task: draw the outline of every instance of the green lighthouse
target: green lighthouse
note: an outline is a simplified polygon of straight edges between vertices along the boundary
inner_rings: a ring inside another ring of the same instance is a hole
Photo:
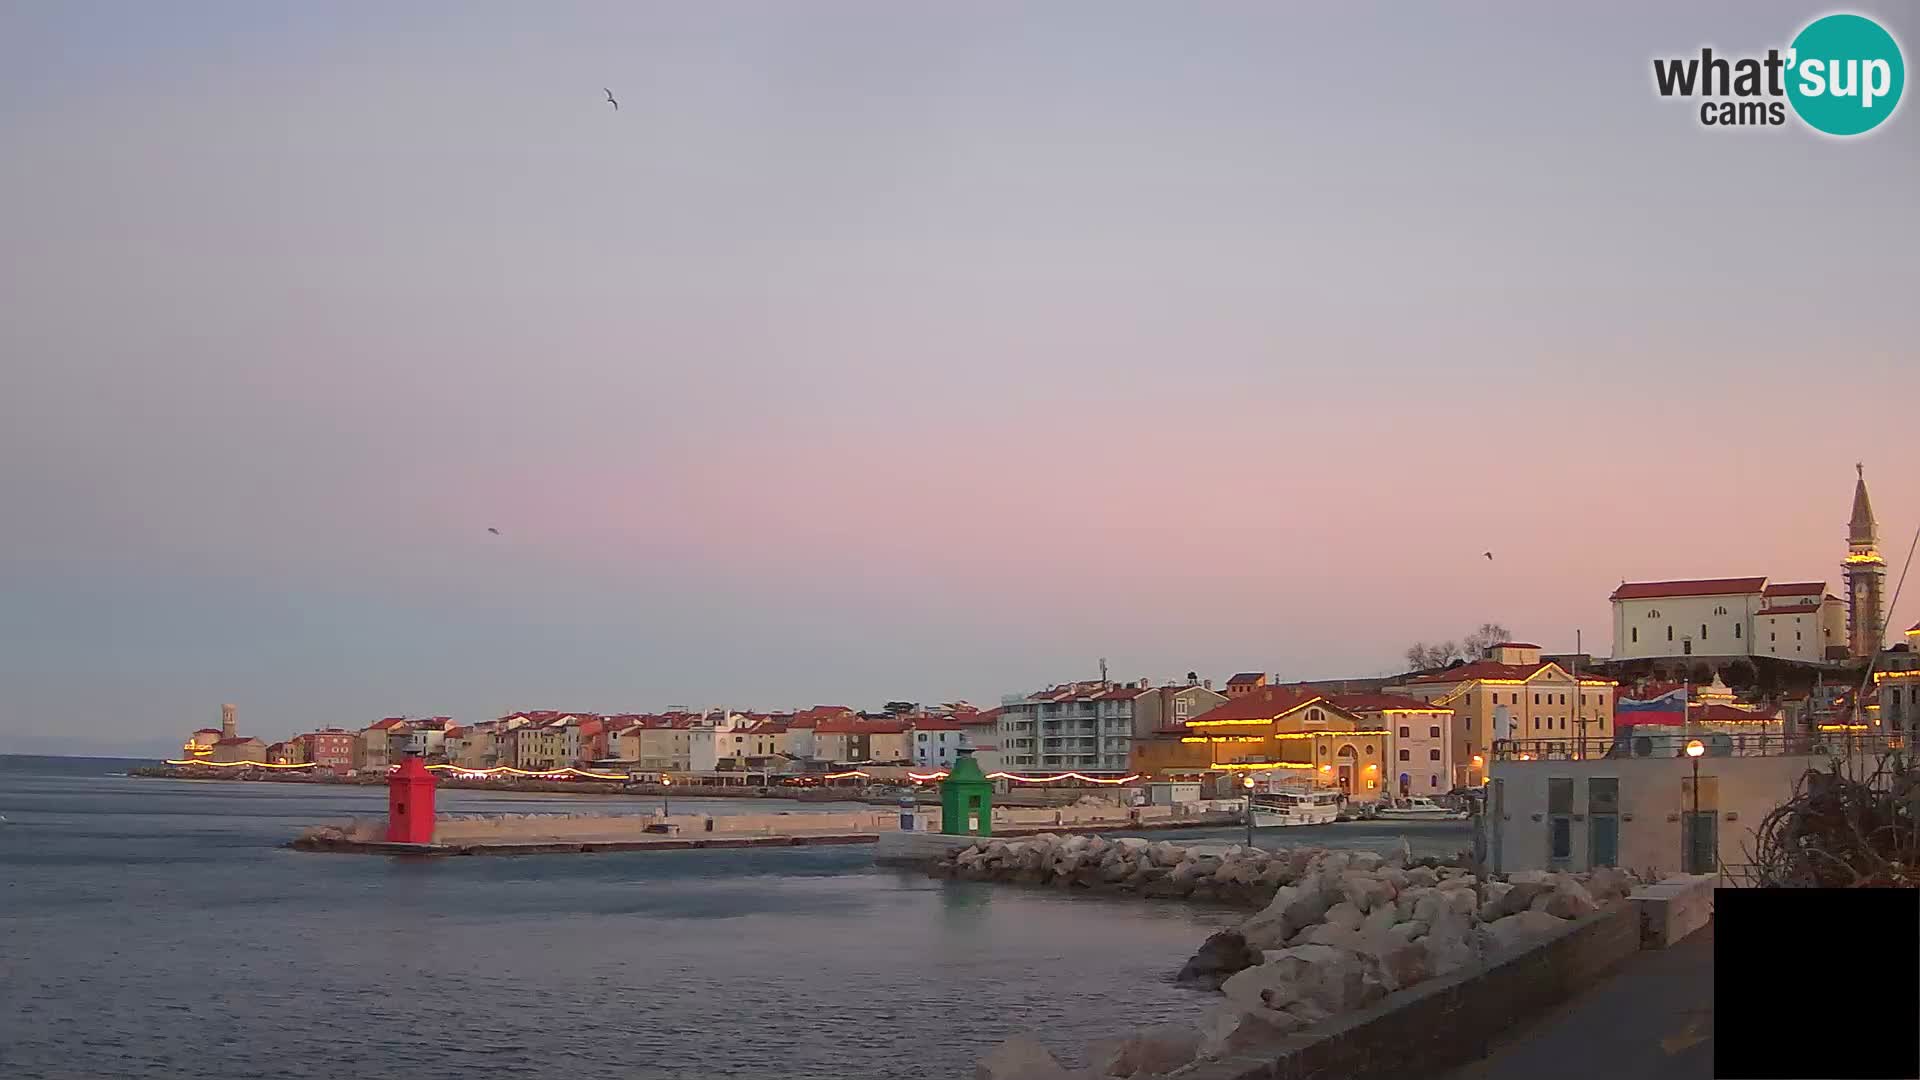
[[[974,759],[971,748],[962,747],[957,751],[955,764],[941,784],[942,834],[991,836],[991,804],[992,786]]]

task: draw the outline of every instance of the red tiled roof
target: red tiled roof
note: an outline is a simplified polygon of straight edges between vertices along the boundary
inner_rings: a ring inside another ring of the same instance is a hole
[[[1323,700],[1324,696],[1315,691],[1284,687],[1266,687],[1232,699],[1196,717],[1191,717],[1188,723],[1225,720],[1268,720],[1289,712],[1316,700]]]
[[[194,730],[193,734],[221,734],[223,729],[207,728],[202,728]]]
[[[405,724],[405,718],[400,717],[385,718],[370,725],[367,730],[378,730],[389,731]]]
[[[1481,679],[1507,679],[1522,680],[1530,677],[1552,663],[1547,661],[1534,664],[1506,664],[1488,660],[1483,660],[1409,679],[1408,683],[1436,684],[1449,684]]]
[[[1493,644],[1490,648],[1528,648],[1537,649],[1541,647],[1537,644],[1531,643],[1509,641]]]
[[[1779,595],[1799,595],[1809,593],[1825,593],[1825,582],[1803,582],[1801,583],[1779,583],[1767,585],[1763,591],[1763,595],[1769,597]]]
[[[1817,602],[1771,606],[1757,612],[1756,615],[1763,616],[1789,614],[1814,613],[1820,610],[1821,604]]]
[[[1328,701],[1337,707],[1352,712],[1371,712],[1389,710],[1409,710],[1443,712],[1453,712],[1450,706],[1437,705],[1404,695],[1381,693],[1367,694],[1336,694],[1328,696]]]
[[[230,746],[243,744],[251,742],[258,742],[259,740],[253,737],[233,737],[231,738],[224,738],[217,740],[214,745],[219,746]]]
[[[1093,695],[1086,700],[1103,701],[1132,700],[1138,697],[1152,692],[1152,688],[1142,688],[1136,685],[1114,687],[1102,693]]]
[[[1910,634],[1920,633],[1920,623],[1917,623],[1904,632]]]
[[[908,725],[900,721],[876,720],[853,718],[821,720],[814,730],[822,734],[902,734],[906,732]]]
[[[1257,684],[1265,678],[1265,673],[1257,672],[1237,673],[1228,679],[1227,685],[1236,685]]]
[[[821,720],[853,715],[853,710],[844,706],[829,706],[817,705],[810,708],[802,710],[794,714],[790,722],[791,727],[808,728],[814,727]]]
[[[1624,583],[1611,595],[1610,600],[1645,599],[1675,597],[1723,595],[1758,592],[1762,590],[1766,582],[1765,576],[1752,577]]]

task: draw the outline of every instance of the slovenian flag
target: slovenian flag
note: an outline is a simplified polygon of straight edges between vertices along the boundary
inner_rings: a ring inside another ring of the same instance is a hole
[[[1616,704],[1616,727],[1621,728],[1642,725],[1683,726],[1687,717],[1687,694],[1685,688],[1677,688],[1658,696],[1644,700],[1622,697]]]

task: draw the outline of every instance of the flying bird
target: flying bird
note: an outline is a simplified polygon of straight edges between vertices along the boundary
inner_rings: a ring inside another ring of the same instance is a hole
[[[1487,560],[1492,561],[1494,557],[1492,552],[1488,551],[1482,553]]]
[[[615,111],[618,111],[619,104],[612,94],[610,89],[603,87],[603,91],[606,95],[606,99]]]
[[[487,532],[496,536],[501,535],[498,529],[494,527],[488,527]]]

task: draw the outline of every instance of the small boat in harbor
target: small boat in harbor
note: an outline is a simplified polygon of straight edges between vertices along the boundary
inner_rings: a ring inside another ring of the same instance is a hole
[[[1320,789],[1291,791],[1281,790],[1254,794],[1250,797],[1249,810],[1254,828],[1265,828],[1325,824],[1336,821],[1340,812],[1338,791]]]
[[[1469,817],[1466,811],[1443,807],[1427,797],[1413,797],[1392,805],[1382,805],[1375,810],[1373,817],[1384,820],[1402,820],[1463,821]]]

